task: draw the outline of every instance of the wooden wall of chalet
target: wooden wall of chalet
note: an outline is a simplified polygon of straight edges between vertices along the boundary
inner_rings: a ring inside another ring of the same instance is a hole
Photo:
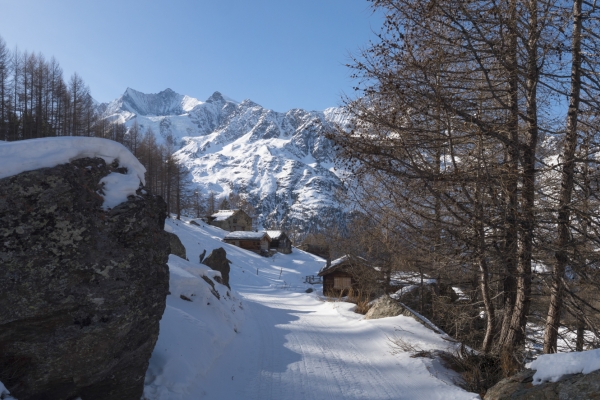
[[[224,243],[229,243],[241,248],[259,253],[263,250],[269,250],[269,243],[266,239],[260,240],[254,240],[224,239]]]
[[[291,240],[284,234],[282,234],[279,239],[273,239],[270,244],[270,248],[276,250],[280,253],[284,254],[288,254],[292,253],[291,244]]]
[[[335,270],[328,274],[323,275],[323,291],[324,295],[331,296],[343,296],[348,294],[348,289],[342,290],[334,289],[334,282],[335,278],[351,278],[351,286],[354,287],[356,286],[356,282],[353,276],[349,273],[343,270]]]
[[[224,242],[235,245],[246,250],[259,251],[261,250],[261,245],[260,241],[256,240],[229,240],[225,239]]]

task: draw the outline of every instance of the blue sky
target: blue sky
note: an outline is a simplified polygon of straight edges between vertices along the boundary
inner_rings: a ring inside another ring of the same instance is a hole
[[[167,88],[204,100],[217,90],[239,101],[249,98],[265,107],[279,111],[295,108],[318,110],[341,104],[341,94],[352,94],[350,71],[345,65],[349,60],[349,53],[356,53],[373,39],[381,24],[381,16],[372,14],[367,0],[61,0],[0,0],[0,35],[11,49],[39,52],[48,58],[54,56],[63,68],[66,80],[75,71],[82,76],[97,101],[104,102],[117,98],[128,87],[147,93],[155,93]]]

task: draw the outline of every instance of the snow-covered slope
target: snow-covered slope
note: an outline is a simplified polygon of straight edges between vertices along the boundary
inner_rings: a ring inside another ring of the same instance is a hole
[[[321,112],[295,109],[282,113],[266,109],[248,99],[238,103],[216,92],[204,102],[177,94],[169,89],[157,94],[144,94],[128,88],[121,97],[105,106],[104,117],[123,122],[130,127],[136,120],[143,132],[150,128],[163,140],[169,136],[174,139],[178,155],[190,172],[190,180],[206,195],[212,190],[219,199],[233,192],[245,194],[260,214],[259,225],[280,227],[305,231],[316,225],[325,226],[332,219],[339,220],[343,214],[335,197],[335,192],[343,186],[334,168],[334,150],[331,142],[323,134],[333,129],[335,124],[344,123],[344,113],[338,108],[331,108]]]
[[[319,285],[312,286],[303,282],[305,275],[314,275],[326,263],[323,259],[296,249],[289,255],[278,254],[268,259],[220,241],[226,232],[215,227],[191,225],[185,222],[168,219],[165,229],[178,235],[185,247],[190,262],[172,255],[169,260],[171,276],[167,307],[161,323],[160,335],[150,362],[144,394],[146,400],[236,399],[289,400],[353,400],[450,399],[479,399],[478,395],[464,391],[455,385],[456,376],[441,366],[438,360],[427,358],[412,358],[410,352],[391,355],[388,338],[399,337],[414,347],[429,350],[453,348],[457,345],[428,329],[410,317],[401,316],[369,321],[352,311],[354,304],[324,300]],[[204,248],[209,252],[216,247],[224,247],[231,262],[230,280],[231,290],[219,284],[213,284],[221,299],[216,298],[202,276],[212,277],[217,273],[198,263],[198,257]],[[305,293],[308,287],[316,289],[311,293]],[[193,301],[183,300],[181,294]]]

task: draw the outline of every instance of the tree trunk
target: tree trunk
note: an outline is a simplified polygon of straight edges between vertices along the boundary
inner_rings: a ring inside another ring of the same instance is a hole
[[[582,19],[582,0],[575,0],[573,6],[572,62],[571,75],[571,89],[567,120],[567,129],[563,155],[563,168],[562,172],[557,221],[558,229],[558,235],[555,254],[556,259],[550,291],[550,304],[547,317],[544,339],[544,353],[555,353],[557,349],[557,339],[564,293],[563,281],[568,260],[567,248],[570,240],[570,210],[574,181],[575,162],[574,158],[577,145],[577,126],[579,110],[581,82],[581,41]]]
[[[578,316],[577,322],[576,343],[576,351],[580,352],[583,351],[584,344],[585,322],[582,316]]]
[[[517,219],[519,140],[518,72],[517,55],[517,10],[516,0],[511,0],[510,6],[509,31],[508,63],[509,67],[509,108],[510,117],[508,131],[510,139],[506,154],[507,168],[506,186],[505,190],[506,204],[504,255],[506,256],[503,287],[504,295],[504,312],[499,342],[503,343],[509,332],[514,307],[516,299],[517,281],[516,282],[518,248],[517,243],[518,235]]]
[[[526,324],[531,298],[531,263],[533,243],[533,234],[535,214],[535,159],[538,136],[537,97],[537,86],[539,78],[539,72],[537,63],[538,53],[538,39],[537,0],[530,0],[529,5],[530,11],[527,50],[526,109],[527,137],[523,146],[522,167],[523,171],[522,190],[522,216],[520,221],[519,256],[517,270],[517,292],[510,327],[502,345],[507,350],[518,348],[524,345]]]

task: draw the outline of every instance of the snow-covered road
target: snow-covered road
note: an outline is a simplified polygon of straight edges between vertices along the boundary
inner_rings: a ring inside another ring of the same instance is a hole
[[[350,304],[319,301],[314,295],[300,294],[293,291],[269,288],[243,287],[238,290],[244,299],[247,320],[243,330],[205,378],[203,395],[208,399],[289,400],[396,399],[470,399],[479,398],[433,376],[444,372],[429,359],[400,358],[391,354],[386,335],[392,330],[389,324],[376,321],[363,321],[361,316],[352,312]],[[415,326],[419,330],[423,327]]]
[[[277,255],[271,259],[255,257],[242,250],[227,246],[228,258],[233,261],[230,281],[234,290],[232,305],[241,304],[238,314],[244,318],[230,323],[236,332],[213,330],[207,333],[207,327],[199,329],[199,322],[190,325],[199,332],[192,339],[188,330],[190,319],[196,318],[192,307],[200,307],[198,299],[191,303],[179,299],[176,292],[169,299],[159,339],[147,378],[146,398],[150,399],[279,400],[414,399],[479,399],[478,395],[461,390],[452,382],[453,376],[435,360],[428,358],[411,358],[409,353],[391,354],[388,337],[396,335],[423,349],[447,348],[450,343],[411,318],[401,316],[376,320],[364,320],[363,316],[352,312],[353,304],[327,301],[318,292],[304,293],[303,275],[315,274],[322,261],[314,256],[295,250],[292,255]],[[173,226],[188,249],[188,258],[193,261],[203,247],[219,243],[210,228],[203,228],[207,236],[199,239],[200,228],[184,232]],[[182,329],[174,326],[182,311],[173,312],[178,307],[185,310],[182,326],[188,333],[182,334]],[[199,294],[186,292],[187,296],[202,300]],[[179,268],[170,260],[172,274]],[[198,312],[197,318],[206,321],[207,316]],[[189,251],[192,244],[200,245],[197,250]],[[172,285],[172,291],[178,291],[181,286]],[[207,358],[201,361],[189,361],[197,358]],[[187,368],[180,368],[177,360]]]

